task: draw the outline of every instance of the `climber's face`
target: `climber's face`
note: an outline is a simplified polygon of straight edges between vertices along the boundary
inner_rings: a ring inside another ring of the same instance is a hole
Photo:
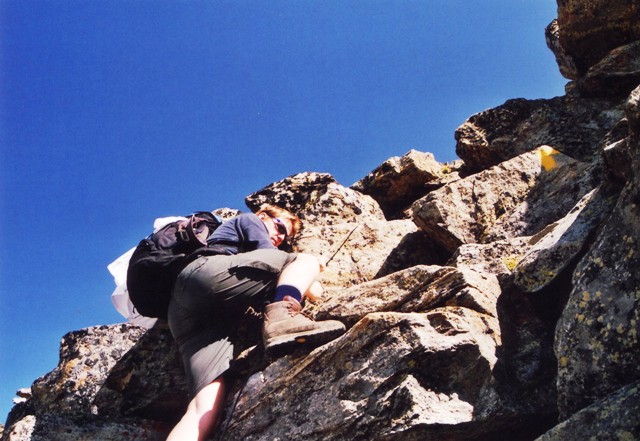
[[[277,247],[282,244],[289,235],[293,227],[290,221],[285,219],[285,220],[274,217],[272,217],[265,213],[260,213],[258,216],[263,222],[268,230],[271,241],[274,246]]]

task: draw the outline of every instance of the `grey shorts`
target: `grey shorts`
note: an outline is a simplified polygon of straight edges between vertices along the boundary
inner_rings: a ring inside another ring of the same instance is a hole
[[[259,309],[272,298],[278,278],[282,270],[295,259],[296,255],[273,249],[263,249],[236,255],[225,255],[203,256],[188,265],[179,275],[175,284],[169,309],[168,320],[171,331],[179,347],[188,381],[193,395],[212,382],[228,369],[233,356],[234,345],[230,337],[249,306]]]

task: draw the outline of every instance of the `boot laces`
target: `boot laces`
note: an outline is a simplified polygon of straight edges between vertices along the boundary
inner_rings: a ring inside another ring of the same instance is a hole
[[[290,303],[288,304],[287,305],[287,310],[289,314],[291,317],[295,317],[297,315],[301,315],[311,320],[313,320],[310,314],[307,312],[301,309],[294,308],[294,304]]]

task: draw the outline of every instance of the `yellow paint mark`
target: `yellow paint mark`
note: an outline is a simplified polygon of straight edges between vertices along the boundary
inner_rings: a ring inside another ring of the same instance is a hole
[[[507,256],[502,259],[503,262],[509,271],[513,271],[515,269],[519,262],[521,258],[520,257],[515,255],[510,255],[512,256]]]
[[[566,356],[561,356],[559,360],[559,363],[561,367],[566,367],[568,363],[568,360]]]
[[[541,146],[538,151],[540,156],[541,164],[544,167],[545,171],[549,171],[553,169],[557,166],[557,163],[553,156],[559,153],[558,151],[549,146]]]

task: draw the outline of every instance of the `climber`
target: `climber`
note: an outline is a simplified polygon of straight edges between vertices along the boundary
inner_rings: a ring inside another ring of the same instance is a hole
[[[188,381],[193,397],[184,415],[169,435],[167,441],[205,440],[213,431],[219,422],[225,399],[225,380],[233,355],[232,333],[249,306],[260,311],[265,304],[262,337],[268,359],[284,355],[301,346],[309,349],[334,339],[346,331],[343,324],[332,320],[316,322],[300,313],[303,297],[314,299],[320,288],[317,279],[324,266],[316,256],[300,253],[288,253],[277,248],[297,233],[301,225],[300,218],[281,208],[266,204],[256,213],[241,214],[223,223],[208,239],[208,246],[202,256],[191,263],[179,274],[173,290],[168,316],[169,327],[179,347]]]

